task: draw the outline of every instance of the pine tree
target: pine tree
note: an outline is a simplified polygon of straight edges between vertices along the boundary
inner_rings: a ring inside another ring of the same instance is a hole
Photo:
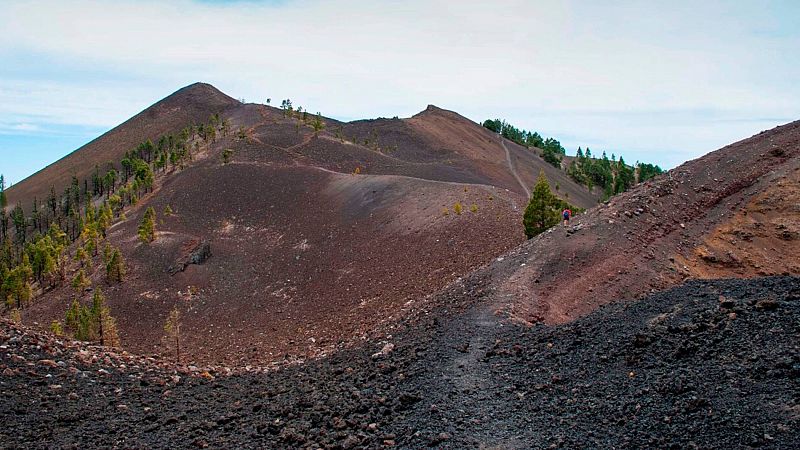
[[[5,240],[7,236],[8,230],[8,220],[9,220],[6,209],[7,207],[7,198],[5,192],[5,181],[3,175],[0,175],[0,239]]]
[[[90,261],[89,252],[88,254],[83,246],[77,246],[75,256],[75,261],[81,262],[81,267],[87,266]]]
[[[89,340],[90,328],[88,309],[81,305],[77,299],[74,299],[67,311],[65,315],[65,325],[72,333],[73,337],[77,340]]]
[[[82,306],[76,298],[67,311],[65,317],[65,324],[67,328],[71,330],[74,338],[78,340],[87,341],[99,341],[101,345],[114,347],[119,345],[119,340],[117,327],[115,319],[111,315],[109,307],[105,303],[105,298],[100,288],[97,288],[94,293],[91,307]]]
[[[321,115],[322,114],[318,112],[311,124],[315,134],[317,134],[325,128],[325,124],[322,120]]]
[[[119,249],[113,249],[113,250],[106,266],[107,280],[112,283],[115,282],[122,282],[125,274],[125,268],[123,259]]]
[[[180,349],[181,327],[180,313],[175,306],[170,313],[164,325],[164,329],[167,334],[165,340],[168,348],[173,346],[176,353],[176,362],[180,362]]]
[[[140,240],[144,243],[149,243],[154,241],[155,237],[156,215],[155,211],[152,207],[148,207],[138,228],[138,233]]]
[[[76,290],[76,293],[80,296],[87,288],[91,286],[91,282],[88,278],[83,268],[80,268],[76,274],[71,283],[71,287]]]
[[[15,228],[15,235],[18,242],[23,243],[26,241],[27,233],[27,219],[25,215],[24,210],[18,203],[11,213],[11,220]]]
[[[113,220],[113,211],[111,207],[108,202],[104,202],[104,203],[99,212],[97,222],[97,228],[104,239],[106,236],[106,231],[110,226]]]
[[[92,321],[96,322],[96,335],[102,346],[113,347],[119,346],[119,341],[118,332],[115,319],[111,315],[110,309],[105,303],[105,298],[100,288],[94,291],[93,302],[91,310],[91,317]]]
[[[4,176],[0,174],[0,208],[5,209],[7,206],[7,198],[5,192],[5,183]]]
[[[227,164],[229,163],[234,152],[232,149],[227,149],[223,150],[222,155],[223,164]]]
[[[49,228],[48,235],[52,241],[53,254],[56,261],[56,267],[61,281],[66,280],[66,268],[68,259],[68,255],[66,254],[66,250],[69,244],[67,234],[63,231],[61,229],[57,223],[53,222]]]
[[[529,239],[545,231],[559,222],[558,200],[552,193],[548,182],[543,170],[541,170],[528,205],[524,213],[523,220],[526,235]]]

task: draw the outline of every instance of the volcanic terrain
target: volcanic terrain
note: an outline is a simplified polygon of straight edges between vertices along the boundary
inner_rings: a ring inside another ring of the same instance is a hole
[[[387,343],[376,342],[277,371],[230,375],[176,373],[143,358],[109,353],[64,343],[6,322],[0,322],[0,409],[4,426],[0,430],[0,443],[9,448],[427,448],[796,448],[800,443],[800,357],[796,341],[800,328],[800,280],[790,277],[691,283],[640,301],[611,305],[566,325],[525,327],[500,321],[485,304],[497,293],[493,283],[502,268],[478,272],[437,296],[437,306]]]
[[[0,447],[249,448],[797,448],[800,444],[800,234],[800,121],[775,128],[693,160],[603,203],[530,150],[514,145],[453,112],[431,107],[410,119],[381,119],[343,123],[329,119],[319,134],[273,107],[234,102],[215,112],[230,121],[232,132],[198,151],[186,168],[158,176],[154,190],[110,229],[109,239],[122,249],[130,269],[125,282],[107,287],[99,271],[91,276],[107,293],[126,351],[100,348],[55,337],[34,326],[61,317],[74,292],[65,287],[43,293],[23,314],[21,325],[0,321]],[[588,210],[567,227],[557,226],[526,242],[519,222],[529,189],[541,169],[560,186],[558,195]],[[176,304],[183,313],[187,355],[179,365],[159,354],[165,316]],[[149,245],[138,242],[135,231],[146,206],[158,211],[157,239]],[[35,186],[49,181],[42,172],[9,190],[10,202],[29,202]],[[191,85],[156,105],[184,98],[227,98],[208,85]],[[211,255],[203,264],[191,264],[192,254],[208,243]],[[125,132],[113,130],[90,145]]]
[[[314,357],[388,327],[409,308],[464,274],[521,243],[525,239],[520,224],[529,189],[541,169],[559,186],[559,194],[583,209],[597,204],[597,198],[530,150],[511,143],[460,115],[432,106],[410,119],[381,119],[343,123],[325,118],[326,129],[318,133],[305,123],[279,109],[263,105],[239,103],[207,84],[194,84],[179,91],[63,159],[8,190],[9,203],[26,205],[48,194],[51,185],[60,193],[72,178],[119,159],[138,144],[217,114],[229,122],[229,132],[213,143],[196,149],[191,163],[157,178],[155,189],[110,228],[109,241],[121,250],[128,268],[126,282],[106,287],[102,268],[89,275],[95,285],[103,287],[120,328],[123,348],[140,353],[161,353],[164,321],[175,306],[183,313],[186,358],[197,363],[261,364]],[[23,314],[25,323],[48,323],[62,318],[75,292],[67,285],[41,295]],[[152,206],[158,213],[157,240],[147,246],[138,241],[136,230],[145,209]],[[212,255],[204,265],[186,265],[192,251],[207,242]],[[231,161],[224,165],[221,153],[232,149]],[[163,215],[168,205],[174,214]]]

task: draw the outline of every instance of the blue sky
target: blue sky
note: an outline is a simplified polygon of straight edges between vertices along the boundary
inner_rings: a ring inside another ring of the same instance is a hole
[[[179,88],[196,81],[210,82],[233,97],[254,101],[292,97],[294,103],[339,119],[412,115],[431,104],[454,110],[476,121],[496,117],[559,139],[572,154],[578,145],[670,167],[779,124],[800,118],[800,1],[732,2],[637,1],[619,2],[569,1],[316,1],[170,1],[118,0],[114,2],[53,0],[32,1],[4,1],[0,20],[0,171],[13,183],[54,161]]]

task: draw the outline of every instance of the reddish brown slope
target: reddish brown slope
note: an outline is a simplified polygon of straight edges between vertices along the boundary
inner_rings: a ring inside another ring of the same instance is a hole
[[[509,215],[513,201],[504,190],[481,186],[427,181],[407,177],[339,174],[312,167],[281,164],[238,156],[234,162],[223,167],[214,151],[209,157],[170,179],[109,235],[113,244],[121,247],[129,266],[128,281],[118,286],[104,286],[101,270],[94,274],[95,282],[107,290],[110,305],[119,321],[124,347],[137,352],[158,351],[166,315],[176,305],[184,314],[185,349],[196,361],[250,364],[314,355],[365,334],[401,315],[406,303],[418,301],[491,258],[511,248],[523,239],[516,217]],[[144,207],[154,206],[159,214],[169,204],[177,215],[161,219],[157,242],[144,246],[136,240],[136,227]],[[26,312],[26,319],[44,322],[61,317],[71,292],[67,287],[49,294]],[[205,265],[189,265],[186,271],[170,275],[170,271],[200,240],[210,240],[213,256]],[[475,203],[479,211],[443,215],[442,210],[460,201],[467,207]]]
[[[553,187],[558,183],[559,189],[558,195],[583,208],[590,208],[596,205],[599,198],[570,179],[565,172],[546,163],[537,153],[501,138],[496,134],[454,112],[430,105],[425,110],[409,119],[383,119],[353,122],[345,125],[343,129],[346,136],[357,136],[360,142],[375,135],[382,148],[391,149],[387,154],[402,161],[414,164],[416,173],[425,178],[495,185],[527,197],[526,190],[533,186],[541,170],[545,172]],[[515,178],[512,168],[519,175],[520,181]],[[384,167],[378,165],[375,170],[384,171]],[[434,167],[435,171],[425,170]]]
[[[226,112],[240,103],[210,85],[202,83],[195,83],[179,90],[116,127],[56,162],[11,187],[7,191],[10,209],[19,202],[26,209],[30,208],[34,198],[45,199],[53,186],[59,195],[69,184],[73,175],[82,180],[90,176],[96,165],[100,165],[103,171],[107,163],[112,162],[117,166],[125,153],[148,139],[154,140],[167,133],[176,133],[187,125],[205,123],[212,114]]]
[[[505,148],[497,136],[457,114],[432,107],[411,119],[364,121],[344,124],[326,118],[326,129],[316,135],[311,127],[273,107],[235,102],[207,85],[194,85],[180,91],[17,187],[16,199],[70,176],[72,171],[121,153],[145,139],[157,139],[162,132],[176,132],[189,120],[204,120],[221,107],[234,132],[197,152],[187,168],[157,179],[156,189],[110,230],[110,243],[121,248],[130,271],[122,285],[106,285],[101,267],[90,276],[106,293],[119,324],[123,346],[137,352],[160,351],[164,320],[174,306],[184,314],[184,347],[190,359],[203,362],[264,363],[319,354],[379,329],[387,330],[404,311],[451,282],[524,241],[520,215],[527,199],[511,167],[532,183],[542,159],[509,143]],[[47,293],[23,313],[27,322],[45,323],[62,318],[74,292],[66,286]],[[145,246],[136,239],[136,227],[145,208],[151,206],[159,213],[158,240]],[[209,241],[213,255],[204,265],[189,265],[184,272],[173,270],[200,241]],[[222,165],[222,150],[233,149],[232,163]],[[163,218],[167,204],[177,214]],[[584,207],[596,201],[586,196]],[[463,214],[454,214],[458,202]]]
[[[617,298],[636,298],[651,291],[670,287],[689,277],[747,277],[774,274],[799,274],[798,227],[800,220],[797,185],[800,180],[800,122],[794,122],[754,136],[687,163],[624,194],[578,218],[570,229],[558,227],[526,243],[501,263],[503,276],[496,283],[505,308],[521,320],[557,323],[573,319]]]

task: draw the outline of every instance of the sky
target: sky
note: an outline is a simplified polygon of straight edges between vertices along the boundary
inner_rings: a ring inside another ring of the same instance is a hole
[[[478,121],[494,117],[559,140],[571,155],[580,146],[624,156],[627,162],[646,161],[670,168],[728,144],[800,117],[800,1],[598,1],[276,0],[269,1],[173,0],[169,2],[118,0],[112,2],[57,0],[27,1],[1,0],[0,9],[0,171],[12,184],[53,162],[179,88],[197,81],[209,82],[230,96],[252,102],[291,98],[294,104],[342,120],[413,115],[432,103]]]

